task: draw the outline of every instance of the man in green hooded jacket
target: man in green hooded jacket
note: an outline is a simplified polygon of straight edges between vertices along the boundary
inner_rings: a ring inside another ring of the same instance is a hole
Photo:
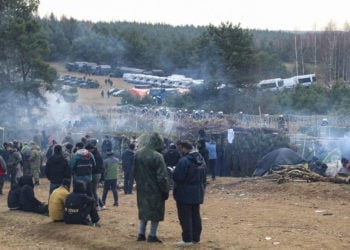
[[[152,133],[148,140],[145,135],[139,149],[135,154],[134,169],[134,175],[136,183],[138,214],[140,222],[139,234],[137,240],[142,241],[146,240],[145,234],[146,230],[147,222],[151,220],[151,227],[150,232],[147,238],[147,242],[158,243],[163,243],[156,235],[159,222],[164,220],[165,206],[165,200],[167,200],[169,195],[169,189],[166,166],[162,154],[160,153],[164,145],[162,137],[157,133]]]

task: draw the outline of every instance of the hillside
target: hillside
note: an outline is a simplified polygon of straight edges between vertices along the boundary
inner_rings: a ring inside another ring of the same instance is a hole
[[[108,90],[112,88],[125,89],[129,89],[134,86],[125,82],[120,78],[110,78],[113,82],[113,85],[105,84],[105,80],[109,77],[103,76],[98,76],[92,75],[87,77],[98,81],[101,87],[97,89],[90,89],[78,88],[78,98],[75,105],[87,105],[95,108],[101,110],[106,110],[120,103],[121,98],[112,96],[108,99],[106,94]],[[66,70],[63,63],[50,63],[50,65],[54,67],[57,71],[60,76],[69,75],[79,77],[84,77],[85,75],[80,73],[74,72],[70,72]],[[103,99],[101,96],[101,91],[103,90],[105,94]]]

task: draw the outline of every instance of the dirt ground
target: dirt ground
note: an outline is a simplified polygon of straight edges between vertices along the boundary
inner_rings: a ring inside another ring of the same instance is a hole
[[[270,180],[232,178],[222,177],[208,184],[205,201],[201,208],[203,227],[201,243],[189,248],[196,249],[349,249],[350,245],[350,186],[345,184],[293,182],[278,184]],[[136,201],[136,194],[124,195],[122,191],[119,192],[119,207],[114,207],[111,192],[107,198],[107,210],[100,211],[101,223],[101,228],[50,222],[49,217],[18,211],[8,211],[6,201],[9,183],[5,183],[4,194],[0,199],[0,243],[1,249],[175,249],[174,243],[180,240],[181,232],[177,217],[175,203],[171,195],[166,204],[166,211],[165,220],[161,222],[158,231],[158,237],[163,240],[163,244],[137,242],[138,223]],[[46,179],[41,179],[41,185],[35,187],[36,196],[42,201],[48,200],[48,183]],[[103,190],[99,188],[100,195]]]
[[[105,84],[105,80],[109,78],[105,76],[85,75],[80,73],[72,72],[67,71],[62,63],[50,63],[58,72],[59,76],[69,75],[79,77],[84,77],[93,79],[99,81],[100,87],[96,89],[88,89],[78,88],[78,94],[79,96],[76,103],[78,105],[90,105],[95,107],[95,108],[107,111],[109,109],[114,107],[120,103],[121,98],[111,96],[109,99],[107,96],[107,91],[112,88],[125,89],[130,89],[135,85],[127,83],[121,78],[110,78],[113,82],[112,86]],[[104,97],[101,96],[101,91],[104,90]]]
[[[321,182],[310,183],[302,182],[292,182],[280,184],[270,180],[247,178],[229,178],[219,177],[216,181],[208,184],[205,201],[201,208],[203,227],[201,243],[189,248],[194,249],[335,249],[350,249],[350,185]],[[107,204],[108,209],[99,212],[101,219],[101,228],[92,227],[51,222],[49,217],[17,211],[9,211],[7,207],[7,198],[9,183],[5,182],[4,195],[0,196],[0,249],[175,249],[174,243],[181,239],[181,231],[177,217],[175,202],[171,195],[166,204],[166,210],[165,221],[161,222],[158,231],[158,237],[163,240],[163,244],[154,244],[136,241],[138,230],[138,222],[136,202],[136,194],[128,195],[119,192],[119,207],[113,207],[112,193],[108,193]],[[117,104],[118,98],[101,98],[100,91],[109,89],[104,83],[105,77],[96,77],[101,83],[101,89],[79,89],[79,96],[78,103],[82,105],[96,105],[104,109]],[[41,179],[41,185],[35,187],[36,196],[42,201],[47,201],[49,188],[47,179]],[[112,78],[116,87],[133,87],[119,79]],[[67,74],[62,65],[55,65],[61,74]],[[100,187],[99,194],[103,193]]]

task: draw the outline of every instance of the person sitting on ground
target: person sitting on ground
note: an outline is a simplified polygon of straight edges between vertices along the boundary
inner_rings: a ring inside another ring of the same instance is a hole
[[[63,221],[64,213],[64,209],[66,197],[69,195],[70,184],[71,180],[66,178],[62,180],[62,182],[61,186],[55,189],[51,194],[49,200],[49,207],[48,205],[50,219],[51,218],[54,222],[58,222]]]
[[[20,189],[21,191],[19,184],[15,183],[11,188],[8,194],[7,202],[9,210],[19,210],[20,208],[19,198],[20,194]]]
[[[350,161],[347,159],[343,157],[341,160],[342,166],[339,170],[337,174],[339,176],[341,176],[345,177],[350,176]]]
[[[64,215],[64,222],[67,224],[76,224],[89,225],[98,227],[100,226],[98,222],[99,220],[99,216],[96,207],[96,203],[94,198],[86,194],[86,183],[83,181],[77,181],[73,183],[73,192],[68,195],[65,202]]]
[[[31,176],[22,176],[19,180],[18,184],[19,184],[20,188],[19,201],[19,206],[20,210],[28,212],[32,212],[41,214],[46,215],[48,214],[48,205],[41,202],[35,197],[34,190],[34,185],[33,180]]]

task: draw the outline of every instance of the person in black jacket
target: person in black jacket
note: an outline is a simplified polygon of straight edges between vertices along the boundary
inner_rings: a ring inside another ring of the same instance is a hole
[[[208,165],[209,163],[209,152],[206,146],[206,143],[204,139],[199,139],[197,143],[197,147],[198,151],[202,156],[206,164],[206,166],[210,166]]]
[[[184,141],[180,143],[180,149],[183,156],[179,161],[173,173],[174,187],[173,195],[177,206],[178,216],[182,230],[182,240],[176,244],[179,246],[185,246],[200,242],[200,238],[202,227],[200,212],[200,204],[202,204],[204,200],[206,181],[206,177],[205,162],[202,156],[197,152],[193,151],[193,145],[188,141]]]
[[[94,199],[86,194],[86,184],[83,180],[74,182],[73,192],[68,195],[65,201],[64,215],[64,219],[65,223],[70,224],[79,224],[95,226],[99,227],[98,221],[100,220],[96,207],[96,203]]]
[[[164,153],[164,160],[167,167],[168,174],[169,180],[169,184],[171,190],[173,187],[172,172],[172,168],[174,168],[180,159],[181,157],[181,155],[179,151],[174,143],[172,143],[169,145],[169,149]]]
[[[88,144],[85,148],[86,149],[93,155],[96,163],[92,168],[92,193],[97,205],[99,206],[99,209],[105,209],[105,206],[102,201],[98,196],[97,192],[98,184],[100,181],[103,169],[103,161],[102,157],[97,148],[97,147],[92,144]]]
[[[101,146],[101,150],[103,159],[105,159],[107,157],[107,153],[108,151],[112,151],[112,148],[113,150],[111,139],[110,141],[109,136],[105,135]]]
[[[132,194],[133,185],[134,181],[133,170],[134,157],[135,153],[135,144],[133,143],[132,142],[129,146],[129,148],[123,152],[122,157],[122,167],[124,174],[124,193],[127,194]]]
[[[35,198],[34,189],[34,185],[33,180],[31,176],[23,176],[19,179],[18,183],[20,187],[19,200],[19,209],[23,211],[30,212],[38,213],[41,214],[48,215],[48,205],[41,202]]]
[[[48,159],[46,165],[45,172],[46,176],[50,182],[50,186],[49,193],[50,195],[54,189],[62,185],[63,178],[64,179],[70,179],[71,177],[71,171],[69,167],[68,162],[63,155],[62,146],[57,144],[54,148],[54,152],[53,156]]]
[[[18,210],[20,209],[20,205],[19,201],[20,193],[21,188],[20,188],[19,184],[15,183],[11,188],[8,194],[7,202],[9,210]]]
[[[53,156],[54,152],[54,148],[57,144],[57,141],[53,139],[50,146],[49,146],[48,150],[47,150],[45,155],[47,160]],[[36,144],[39,145],[41,144]]]

